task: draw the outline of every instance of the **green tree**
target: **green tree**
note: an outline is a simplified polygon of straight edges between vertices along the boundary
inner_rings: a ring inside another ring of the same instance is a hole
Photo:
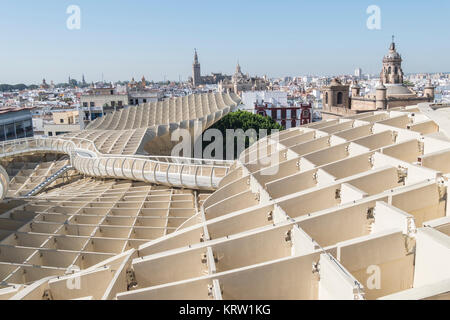
[[[14,85],[6,84],[0,84],[0,92],[8,92],[16,90],[20,90],[19,91],[27,89],[27,86],[24,84],[18,84]]]
[[[226,145],[226,130],[231,129],[236,130],[241,129],[245,132],[250,129],[254,129],[258,135],[256,139],[261,139],[259,129],[267,129],[267,135],[271,134],[273,129],[280,131],[285,129],[270,117],[260,115],[245,111],[239,110],[228,114],[209,128],[213,129],[217,129],[221,131],[223,139],[223,156],[225,159],[227,154]],[[234,149],[234,160],[238,157],[238,151],[237,138],[235,138]],[[247,148],[256,141],[250,141],[249,137],[246,137],[245,148]],[[207,141],[203,141],[203,149],[212,142]]]

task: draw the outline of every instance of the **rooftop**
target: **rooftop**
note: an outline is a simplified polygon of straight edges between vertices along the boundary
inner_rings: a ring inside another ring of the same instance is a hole
[[[158,104],[150,104],[125,114],[123,110],[101,120],[77,136],[4,144],[1,148],[2,164],[5,169],[0,180],[3,194],[9,188],[0,207],[0,299],[226,299],[450,299],[450,207],[447,203],[450,168],[450,146],[445,122],[433,121],[434,113],[447,110],[429,104],[365,113],[346,118],[317,122],[276,133],[253,144],[233,163],[213,163],[198,159],[182,164],[176,159],[158,156],[142,157],[131,153],[126,156],[108,154],[100,141],[129,141],[129,133],[166,122],[166,116],[147,123],[136,113],[157,112]],[[197,108],[210,96],[187,97],[198,112],[190,119],[206,117]],[[179,110],[195,110],[182,102]],[[39,187],[55,175],[57,179],[45,186]],[[26,196],[37,187],[42,188],[32,196]],[[202,104],[202,110],[216,111]],[[184,120],[173,115],[174,122]]]

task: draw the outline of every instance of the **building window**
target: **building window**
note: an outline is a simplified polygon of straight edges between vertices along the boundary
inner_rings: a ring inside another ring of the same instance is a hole
[[[289,109],[290,114],[290,118],[292,119],[296,119],[297,115],[296,109]]]
[[[398,67],[395,67],[394,72],[396,76],[398,73]]]
[[[328,105],[328,92],[326,92],[325,97],[325,105]]]
[[[143,103],[146,103],[147,101],[147,99],[143,99]]]
[[[123,106],[123,102],[122,101],[118,101],[118,106],[121,107]]]
[[[34,135],[32,123],[32,120],[28,120],[24,122],[25,130],[26,137],[32,137]]]
[[[88,107],[88,103],[87,102],[83,102],[83,107]]]
[[[310,117],[310,115],[309,110],[306,109],[302,111],[302,117],[305,119]]]
[[[2,125],[0,127],[0,141],[5,141],[5,127],[6,126]]]
[[[15,126],[16,134],[17,138],[24,138],[26,136],[25,133],[24,123],[22,122],[18,122],[14,124],[16,125]]]
[[[388,70],[388,74],[391,74],[391,67],[389,66]]]
[[[90,107],[95,107],[95,103],[94,102],[90,102]]]
[[[114,107],[115,107],[116,102],[115,101],[111,101],[111,106]]]
[[[5,127],[6,136],[6,140],[9,140],[16,139],[16,136],[15,127],[14,123],[10,124],[6,124]]]
[[[64,120],[62,119],[60,119],[60,123],[64,123]]]
[[[342,92],[338,92],[337,97],[337,105],[341,105],[343,102],[343,96]]]
[[[48,132],[48,136],[53,136],[53,133],[52,132]]]

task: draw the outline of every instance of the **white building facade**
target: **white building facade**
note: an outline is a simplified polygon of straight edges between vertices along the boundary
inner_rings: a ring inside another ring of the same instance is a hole
[[[271,104],[275,106],[288,106],[287,92],[277,91],[249,91],[242,93],[242,101],[243,105],[241,108],[248,111],[253,112],[255,103],[261,104],[266,103]]]

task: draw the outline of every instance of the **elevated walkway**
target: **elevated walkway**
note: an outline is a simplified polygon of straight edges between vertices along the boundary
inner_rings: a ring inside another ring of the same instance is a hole
[[[200,190],[214,190],[218,188],[220,180],[227,174],[232,161],[223,161],[178,157],[168,157],[103,154],[98,150],[93,142],[86,139],[74,138],[70,140],[62,138],[53,138],[35,137],[3,142],[0,145],[0,158],[5,158],[38,153],[57,153],[69,155],[71,166],[81,173],[90,176],[102,178],[128,179],[170,186]]]

